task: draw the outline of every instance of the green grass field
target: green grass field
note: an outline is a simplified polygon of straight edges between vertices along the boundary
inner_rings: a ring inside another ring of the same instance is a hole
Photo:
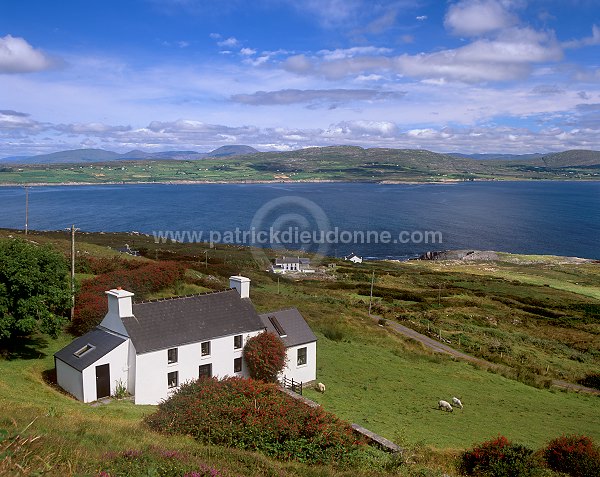
[[[600,416],[598,412],[598,397],[553,390],[538,389],[445,357],[436,356],[428,357],[417,355],[397,345],[392,345],[384,338],[371,343],[358,340],[337,342],[322,337],[319,342],[318,371],[319,380],[327,385],[324,395],[310,389],[304,394],[340,416],[368,428],[392,440],[409,445],[423,444],[442,449],[464,449],[476,443],[501,434],[517,442],[536,448],[543,446],[547,441],[564,433],[584,433],[600,441]],[[452,414],[437,410],[438,399],[450,401],[453,396],[460,396],[465,410],[456,409]]]
[[[206,244],[154,244],[151,237],[127,234],[80,234],[77,249],[86,254],[105,257],[120,256],[113,250],[126,242],[145,252],[145,260],[165,258],[187,263],[186,282],[157,294],[156,298],[226,287],[228,275],[241,273],[252,278],[251,298],[260,312],[297,306],[318,335],[318,379],[328,387],[325,395],[308,388],[306,395],[348,421],[354,422],[419,452],[419,465],[405,466],[399,475],[441,476],[443,472],[455,476],[453,459],[460,450],[499,434],[535,448],[564,433],[586,434],[600,442],[599,397],[534,387],[519,381],[533,382],[532,378],[564,378],[572,382],[600,368],[600,302],[592,292],[600,287],[600,269],[594,263],[569,263],[555,258],[533,257],[472,264],[427,262],[401,263],[373,262],[353,267],[342,261],[322,275],[299,279],[270,276],[246,248],[219,246],[210,250],[208,263],[204,262]],[[179,437],[169,438],[150,432],[142,423],[143,416],[152,411],[153,406],[136,406],[124,400],[97,408],[77,402],[47,383],[54,365],[52,355],[72,338],[64,334],[59,340],[33,339],[10,354],[10,359],[0,358],[0,428],[15,433],[34,421],[25,434],[39,437],[19,462],[32,470],[47,470],[48,475],[91,475],[99,469],[106,453],[157,446],[193,453],[198,459],[235,470],[243,476],[344,476],[353,472],[274,462],[260,455],[198,445],[190,439]],[[367,316],[370,272],[375,271],[375,312],[423,332],[440,328],[459,350],[504,364],[515,371],[514,380],[430,352],[374,323]],[[67,234],[33,232],[28,238],[39,243],[49,243],[66,253],[70,249]],[[459,396],[466,407],[451,414],[437,410],[437,400]],[[13,231],[0,231],[0,238],[18,234]],[[388,475],[375,472],[355,471],[365,475]]]

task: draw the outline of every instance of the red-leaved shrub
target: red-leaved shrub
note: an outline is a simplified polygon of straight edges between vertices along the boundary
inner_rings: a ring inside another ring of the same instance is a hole
[[[536,470],[537,464],[533,457],[533,450],[521,445],[509,442],[507,438],[503,436],[498,436],[497,438],[484,442],[470,450],[464,452],[461,456],[459,466],[460,472],[471,476],[508,477],[525,477],[533,474]]]
[[[286,349],[284,344],[280,338],[272,333],[268,332],[264,332],[248,339],[244,348],[244,357],[251,377],[268,382],[273,382],[277,381],[277,377],[284,367],[286,363]]]
[[[140,267],[129,269],[120,269],[99,275],[83,282],[75,300],[75,316],[69,330],[76,335],[84,334],[99,324],[107,312],[107,302],[105,291],[115,288],[119,286],[136,294],[137,298],[144,299],[147,295],[172,286],[184,278],[185,268],[174,261],[142,263]],[[126,263],[130,260],[121,260]]]
[[[600,451],[591,438],[583,435],[565,435],[557,438],[551,441],[543,451],[544,457],[549,467],[556,471],[563,472],[574,477],[583,477],[596,476],[600,475]]]
[[[154,430],[171,434],[182,434],[189,435],[204,443],[260,451],[272,457],[284,460],[295,460],[311,463],[333,463],[348,464],[364,442],[354,434],[349,425],[321,408],[312,408],[283,393],[275,384],[236,377],[230,377],[222,380],[214,378],[202,378],[197,381],[182,384],[172,396],[158,405],[158,410],[146,418],[146,423]]]

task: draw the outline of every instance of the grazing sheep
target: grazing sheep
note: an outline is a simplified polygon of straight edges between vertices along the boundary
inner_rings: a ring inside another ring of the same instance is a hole
[[[325,385],[324,384],[319,382],[315,387],[316,390],[321,393],[325,393],[326,389]]]
[[[460,399],[456,397],[453,397],[452,399],[452,403],[455,407],[459,407],[462,411],[463,408],[463,405]]]
[[[448,402],[444,400],[440,400],[438,403],[438,408],[447,412],[453,412],[453,408],[452,407]]]

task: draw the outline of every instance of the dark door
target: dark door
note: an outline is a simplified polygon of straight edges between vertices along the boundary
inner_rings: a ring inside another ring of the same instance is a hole
[[[105,365],[96,366],[96,379],[97,399],[99,399],[110,396],[110,375],[109,364],[103,364]]]
[[[212,364],[207,364],[205,365],[200,365],[199,368],[199,378],[204,378],[204,377],[208,378],[212,377]]]

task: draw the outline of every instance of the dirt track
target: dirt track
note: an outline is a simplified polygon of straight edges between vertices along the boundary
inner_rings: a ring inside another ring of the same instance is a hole
[[[403,335],[413,339],[421,343],[428,348],[436,352],[447,354],[459,359],[473,363],[488,369],[502,370],[509,368],[467,354],[459,351],[445,344],[440,342],[398,323],[386,319],[386,326]],[[572,383],[566,381],[553,379],[552,386],[564,389],[568,389],[579,392],[600,396],[600,390],[595,389]],[[378,321],[381,317],[372,315],[373,320]]]

